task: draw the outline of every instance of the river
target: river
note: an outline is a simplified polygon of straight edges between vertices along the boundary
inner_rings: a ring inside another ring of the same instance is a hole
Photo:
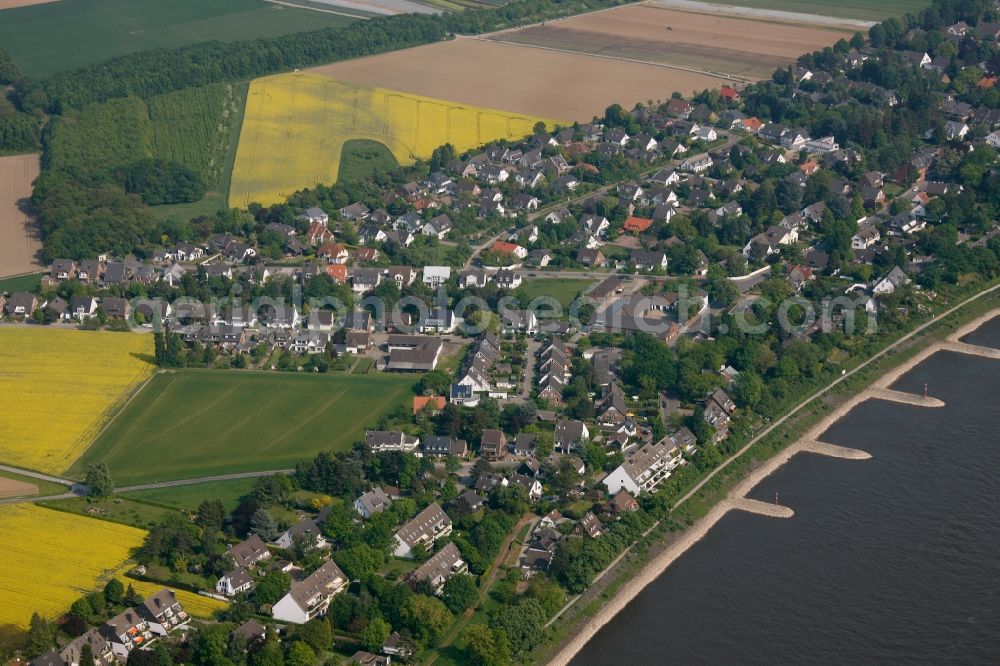
[[[1000,413],[1000,361],[940,351],[907,373],[891,388],[922,394],[926,382],[930,395],[945,400],[946,407],[933,409],[874,400],[862,403],[828,430],[821,440],[870,452],[873,459],[855,462],[801,453],[757,486],[749,497],[789,505],[796,513],[789,521],[732,511],[597,634],[571,662],[578,666],[618,664],[1000,664]],[[1000,348],[1000,317],[962,339],[971,343]]]

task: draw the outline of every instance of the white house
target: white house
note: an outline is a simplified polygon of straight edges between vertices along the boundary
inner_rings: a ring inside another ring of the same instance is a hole
[[[216,590],[218,593],[228,597],[233,597],[238,594],[247,592],[253,588],[253,580],[245,568],[239,567],[221,576],[216,585]]]
[[[391,503],[391,498],[381,487],[376,487],[365,493],[355,500],[354,507],[357,512],[367,519],[389,507]]]
[[[883,278],[876,283],[873,288],[873,293],[886,295],[894,293],[896,289],[906,284],[909,280],[905,273],[902,269],[896,266]]]
[[[646,444],[636,451],[628,455],[623,463],[602,480],[610,494],[616,494],[623,489],[636,496],[643,491],[652,491],[663,481],[671,476],[672,471],[684,463],[682,449],[669,435],[655,444]]]
[[[317,223],[326,226],[329,221],[329,217],[327,213],[320,208],[316,207],[310,207],[303,212],[299,217],[301,219],[310,223]]]
[[[701,154],[689,157],[682,161],[680,168],[682,170],[696,173],[700,173],[707,170],[712,166],[713,162],[712,158],[707,154]]]
[[[878,243],[881,237],[880,233],[877,227],[872,225],[861,228],[851,239],[852,249],[859,250],[867,249]]]
[[[422,280],[424,284],[430,287],[435,288],[445,283],[450,279],[451,271],[451,267],[447,266],[425,266],[423,269]]]
[[[298,537],[312,540],[317,548],[324,548],[329,547],[329,544],[323,536],[315,521],[310,518],[304,518],[293,525],[276,539],[274,543],[277,547],[284,549],[290,549]]]
[[[276,620],[298,624],[303,624],[314,618],[325,614],[333,597],[344,589],[349,581],[333,560],[329,560],[318,569],[301,582],[293,582],[290,591],[272,607],[272,615]]]

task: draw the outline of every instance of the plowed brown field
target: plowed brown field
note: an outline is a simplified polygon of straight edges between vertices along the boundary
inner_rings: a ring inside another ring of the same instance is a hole
[[[39,175],[39,156],[35,154],[0,157],[0,278],[39,270],[42,266],[37,262],[36,255],[42,246],[32,219],[24,212],[23,207],[32,192],[32,181]]]

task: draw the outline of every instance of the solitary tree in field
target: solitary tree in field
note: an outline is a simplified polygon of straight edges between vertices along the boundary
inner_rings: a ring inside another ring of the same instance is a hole
[[[100,499],[110,497],[114,492],[114,483],[108,466],[103,462],[91,464],[87,469],[84,483],[89,489],[89,496]]]

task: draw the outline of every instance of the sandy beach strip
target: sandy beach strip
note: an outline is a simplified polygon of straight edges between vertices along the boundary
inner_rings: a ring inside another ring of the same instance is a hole
[[[852,397],[825,416],[798,440],[753,470],[729,492],[729,498],[712,507],[707,514],[682,533],[680,537],[649,562],[616,593],[575,635],[548,663],[553,666],[562,666],[569,663],[599,629],[609,622],[651,583],[655,581],[671,564],[705,536],[712,527],[729,511],[740,508],[738,500],[743,498],[758,484],[800,452],[809,452],[850,459],[864,459],[863,452],[822,442],[821,435],[860,403],[878,397],[876,389],[888,388],[906,373],[935,353],[952,347],[949,342],[958,340],[1000,314],[1000,307],[975,319],[947,336],[947,342],[936,343],[924,349],[912,358],[882,375],[869,388]]]

